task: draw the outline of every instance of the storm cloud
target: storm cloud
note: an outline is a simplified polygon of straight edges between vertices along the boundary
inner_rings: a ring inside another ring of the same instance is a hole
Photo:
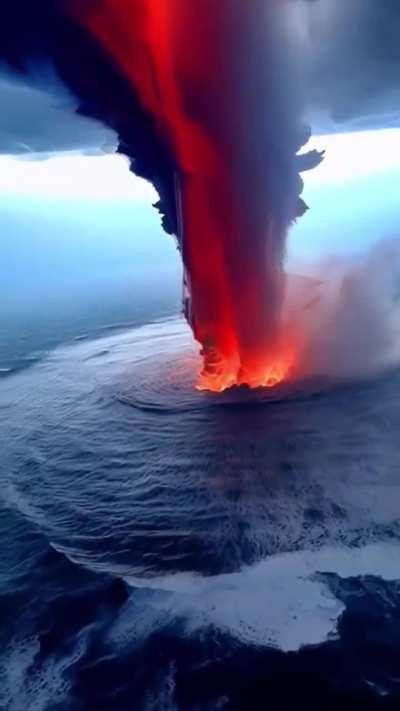
[[[75,151],[86,154],[93,154],[114,152],[118,144],[117,134],[96,120],[78,114],[79,103],[54,76],[53,81],[47,80],[45,89],[30,85],[29,80],[19,81],[3,75],[0,79],[0,104],[2,108],[0,115],[0,153],[13,155],[26,158],[44,158],[54,153],[62,153]]]
[[[400,3],[396,0],[310,0],[307,10],[307,17],[309,42],[308,53],[309,81],[309,108],[315,124],[326,122],[326,127],[338,130],[349,127],[360,128],[377,128],[398,126],[400,122],[400,45],[398,40],[400,33]]]
[[[72,82],[62,63],[63,46],[74,40],[67,22],[62,27],[57,0],[42,0],[39,4],[30,0],[6,0],[0,11],[0,152],[30,157],[61,151],[99,152],[115,150],[118,142],[118,120],[111,129],[109,117],[99,115],[93,102],[90,106],[83,102],[81,89],[84,82],[94,83],[90,77],[91,67],[82,68],[82,78]],[[307,74],[308,115],[315,129],[322,132],[393,126],[400,125],[400,46],[398,40],[400,33],[400,5],[396,0],[305,0],[292,0],[298,6],[301,29],[305,39],[305,70]],[[77,37],[78,56],[81,38]]]

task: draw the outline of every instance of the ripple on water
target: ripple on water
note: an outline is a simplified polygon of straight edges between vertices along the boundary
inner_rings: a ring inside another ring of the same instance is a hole
[[[326,383],[302,384],[265,392],[237,390],[219,395],[197,392],[194,387],[200,360],[185,323],[172,319],[91,341],[84,341],[57,349],[37,366],[2,381],[0,392],[0,426],[4,432],[2,458],[5,488],[12,503],[37,524],[56,548],[84,566],[126,577],[149,577],[185,571],[219,575],[278,553],[336,545],[358,545],[397,537],[400,529],[397,503],[400,495],[398,441],[400,420],[398,376],[338,389]]]
[[[238,387],[219,393],[215,393],[196,390],[196,384],[202,364],[198,346],[194,342],[186,323],[183,319],[160,322],[141,330],[141,335],[136,337],[131,366],[126,378],[122,380],[117,396],[122,403],[144,410],[167,413],[190,411],[220,407],[230,408],[248,406],[254,407],[288,400],[307,398],[323,392],[332,387],[330,381],[321,378],[294,383],[294,382],[283,383],[273,388],[250,389],[246,387]]]

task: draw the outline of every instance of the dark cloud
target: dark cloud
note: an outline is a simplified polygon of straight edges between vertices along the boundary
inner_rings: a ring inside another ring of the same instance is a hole
[[[67,41],[68,27],[64,28],[57,7],[57,0],[17,0],[13,1],[5,0],[1,3],[0,13],[0,152],[39,157],[52,152],[77,150],[89,153],[115,149],[118,137],[111,129],[88,117],[78,116],[82,109],[80,100],[67,89],[69,84],[61,74],[62,63],[61,58],[68,42],[73,48],[73,36]]]
[[[98,121],[77,114],[78,102],[54,79],[51,91],[48,80],[46,91],[8,78],[0,78],[0,104],[3,108],[0,112],[0,153],[10,154],[28,158],[36,158],[45,157],[53,153],[76,151],[87,154],[95,154],[115,151],[118,144],[117,134]]]
[[[96,113],[96,106],[87,106],[82,99],[83,85],[91,70],[81,66],[82,81],[71,81],[72,70],[65,65],[62,54],[77,34],[59,13],[57,0],[19,0],[3,1],[0,11],[0,55],[7,63],[7,74],[0,69],[0,152],[22,154],[69,150],[98,151],[116,144],[115,133],[77,114],[78,109],[87,114]],[[341,130],[350,127],[366,128],[400,124],[400,0],[294,0],[299,6],[304,5],[308,32],[308,62],[309,66],[308,107],[314,123],[321,128]],[[37,67],[47,64],[51,66],[53,79],[49,82],[50,73],[38,75]],[[10,70],[26,76],[25,85],[13,82]],[[74,99],[62,86],[62,79],[78,93]],[[59,75],[58,84],[54,78],[56,71]]]
[[[308,8],[310,86],[308,100],[310,108],[319,121],[324,120],[327,126],[339,128],[347,126],[365,128],[400,125],[400,0],[313,0]]]
[[[0,11],[0,58],[7,70],[0,69],[0,152],[31,156],[46,155],[51,152],[77,150],[90,153],[113,149],[119,139],[121,151],[133,159],[135,173],[152,180],[161,194],[166,227],[172,232],[176,226],[172,209],[174,188],[171,178],[171,158],[160,144],[132,94],[97,47],[60,12],[61,2],[53,0],[2,0]],[[301,8],[305,19],[308,72],[308,112],[315,126],[321,130],[342,130],[400,125],[400,0],[292,0]],[[157,174],[151,169],[156,155]]]
[[[12,73],[44,92],[49,92],[48,76],[57,77],[58,86],[67,87],[76,100],[75,107],[71,108],[69,119],[64,115],[58,128],[49,121],[46,125],[47,141],[41,128],[43,144],[52,145],[54,131],[59,130],[66,137],[71,127],[70,147],[82,148],[83,121],[78,129],[75,115],[74,126],[71,122],[73,114],[97,120],[118,136],[118,150],[130,158],[135,173],[153,183],[160,196],[160,208],[165,229],[169,232],[176,232],[174,168],[173,161],[166,148],[158,138],[149,118],[143,111],[128,82],[122,78],[98,44],[82,29],[67,17],[65,0],[3,0],[0,10],[0,59],[7,68],[8,76]],[[99,151],[104,144],[103,137],[94,138],[99,126],[91,124],[94,130],[88,138],[87,147],[90,151],[95,145]],[[32,141],[39,141],[39,136],[33,137],[34,129],[29,111],[25,115],[27,133]],[[15,115],[15,110],[9,102],[7,111]],[[19,135],[22,139],[23,120],[21,116]],[[6,151],[7,137],[3,135],[2,144]],[[54,97],[54,80],[50,84],[51,93]],[[10,135],[10,146],[16,140]],[[65,92],[61,91],[60,96],[65,96]]]

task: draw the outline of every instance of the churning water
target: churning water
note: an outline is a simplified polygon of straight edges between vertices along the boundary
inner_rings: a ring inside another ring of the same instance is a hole
[[[395,370],[370,380],[337,384],[319,378],[261,393],[237,390],[220,396],[193,390],[200,362],[186,325],[179,319],[169,319],[101,338],[60,347],[32,367],[2,379],[0,388],[1,472],[1,599],[0,708],[9,710],[82,709],[236,709],[293,708],[294,702],[310,709],[333,708],[350,699],[354,708],[379,708],[400,698],[400,459],[398,444],[400,421],[400,373]]]

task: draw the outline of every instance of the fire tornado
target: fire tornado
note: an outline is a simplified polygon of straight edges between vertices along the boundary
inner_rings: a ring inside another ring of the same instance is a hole
[[[290,222],[304,210],[299,198],[295,154],[301,144],[301,127],[293,80],[293,54],[287,18],[288,5],[283,1],[205,0],[101,0],[87,3],[76,3],[76,17],[97,38],[132,86],[160,138],[174,159],[178,238],[185,269],[185,312],[196,339],[201,344],[204,364],[198,387],[219,391],[237,384],[246,384],[252,387],[274,385],[285,377],[294,357],[293,346],[281,329],[280,316],[284,287],[283,261],[286,235]]]
[[[197,387],[217,391],[242,384],[252,387],[273,386],[287,377],[296,355],[295,344],[282,325],[281,310],[285,287],[284,256],[288,226],[307,209],[300,197],[302,185],[298,170],[303,169],[296,153],[309,137],[302,121],[296,72],[296,49],[291,12],[294,0],[107,0],[60,1],[65,15],[87,33],[130,88],[162,152],[169,183],[169,205],[161,206],[169,232],[176,232],[184,266],[184,312],[203,353],[203,367]],[[306,169],[319,161],[319,156],[310,155]],[[158,160],[156,151],[152,157],[153,164]]]

